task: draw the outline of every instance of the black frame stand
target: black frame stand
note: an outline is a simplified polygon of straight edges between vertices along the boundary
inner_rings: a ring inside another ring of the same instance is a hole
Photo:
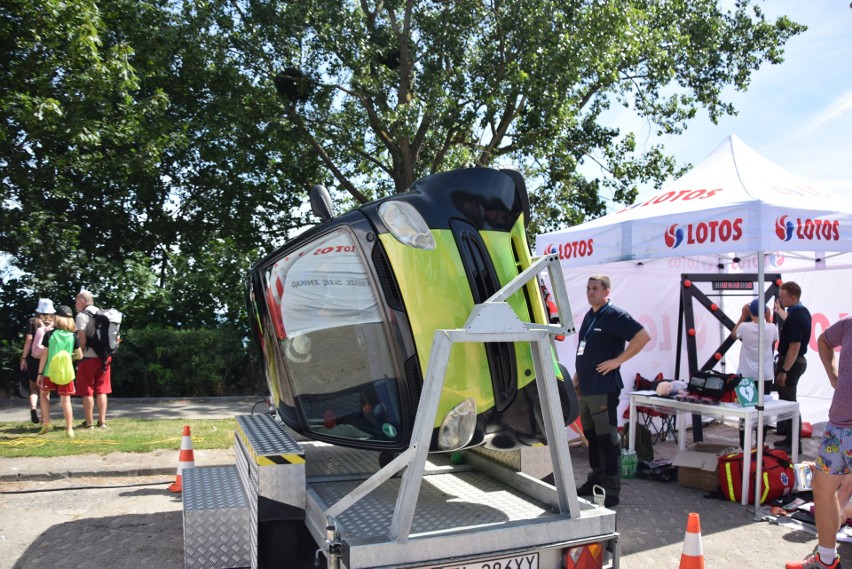
[[[697,371],[711,370],[721,361],[722,357],[736,341],[730,333],[736,325],[709,296],[722,297],[726,292],[741,295],[755,296],[757,287],[747,288],[744,283],[756,283],[759,276],[755,273],[729,274],[711,273],[692,274],[681,274],[681,286],[675,371],[675,379],[680,379],[681,356],[684,338],[686,339],[686,347],[688,367],[690,377]],[[701,367],[698,366],[698,360],[693,303],[695,299],[729,330],[729,334]],[[764,282],[769,284],[764,293],[764,303],[777,297],[782,282],[780,273],[764,274]],[[703,428],[700,415],[693,414],[693,442],[703,441]],[[713,289],[713,293],[707,294],[698,288],[695,283],[718,283]]]

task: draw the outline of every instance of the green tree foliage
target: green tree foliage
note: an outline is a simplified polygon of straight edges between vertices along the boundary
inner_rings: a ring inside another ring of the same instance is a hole
[[[237,244],[234,253],[249,251],[305,222],[292,213],[302,203],[306,182],[299,176],[309,164],[287,126],[276,120],[280,108],[271,89],[262,89],[230,56],[208,14],[173,12],[169,1],[142,2],[119,0],[103,2],[14,1],[5,16],[7,75],[13,76],[0,98],[0,112],[5,123],[0,154],[4,181],[2,246],[36,291],[52,287],[64,293],[82,284],[114,300],[131,292],[151,292],[150,277],[136,267],[152,270],[161,289],[175,277],[175,263],[199,264],[196,258],[216,240]],[[132,275],[144,279],[139,284],[125,282]],[[208,303],[202,303],[192,319],[208,309]]]
[[[0,354],[5,372],[13,370],[22,341],[21,326],[41,295],[69,305],[81,286],[94,292],[98,304],[124,311],[128,367],[133,357],[158,386],[167,375],[162,354],[152,355],[135,331],[161,329],[165,342],[185,341],[169,334],[216,331],[225,339],[246,333],[241,278],[250,264],[308,222],[302,208],[308,186],[323,181],[355,203],[402,190],[423,175],[468,164],[519,166],[529,178],[536,232],[603,214],[607,198],[630,203],[640,182],[657,184],[678,168],[661,147],[640,147],[632,133],[606,126],[603,117],[612,106],[626,105],[663,133],[680,133],[699,110],[715,119],[734,110],[725,100],[726,88],[744,89],[760,64],[781,62],[783,44],[804,28],[784,18],[769,23],[751,0],[741,0],[725,11],[716,0],[289,0],[4,0],[0,8],[0,267],[5,271],[0,298]],[[589,175],[583,163],[600,164],[601,175]]]
[[[239,327],[232,324],[224,324],[215,328],[189,329],[177,329],[158,326],[148,326],[130,329],[124,334],[121,348],[116,355],[112,372],[113,390],[123,396],[136,397],[161,397],[239,395],[259,393],[259,387],[250,379],[248,354],[245,345],[245,332]]]
[[[29,284],[38,290],[44,286],[70,288],[69,272],[62,267],[78,265],[85,259],[80,252],[82,232],[80,227],[95,208],[108,202],[111,209],[122,196],[113,196],[102,187],[102,143],[133,135],[134,110],[127,108],[126,101],[132,91],[138,88],[138,78],[127,61],[130,51],[127,45],[104,46],[98,28],[101,21],[97,8],[93,2],[19,2],[5,2],[0,15],[2,55],[0,62],[4,79],[0,99],[0,114],[4,127],[0,133],[0,165],[2,169],[2,218],[0,222],[0,243],[4,252],[10,255],[13,265],[27,273]],[[99,198],[97,202],[80,204],[77,197],[92,188],[87,197]]]
[[[613,105],[626,105],[662,133],[680,133],[701,108],[714,120],[735,110],[724,100],[724,88],[746,89],[753,72],[764,63],[780,63],[784,42],[805,29],[783,17],[769,23],[753,1],[740,0],[727,12],[717,0],[373,0],[349,1],[223,0],[240,15],[231,37],[246,66],[258,65],[272,73],[291,123],[304,131],[340,187],[359,201],[404,189],[422,175],[467,164],[519,165],[530,180],[539,231],[598,216],[605,212],[604,188],[616,202],[632,203],[639,183],[657,184],[678,171],[675,161],[661,147],[639,148],[632,133],[604,126],[601,117]],[[583,162],[599,163],[602,175],[590,177],[579,169]]]
[[[0,119],[4,127],[0,133],[0,250],[6,270],[0,314],[10,368],[20,350],[22,325],[40,295],[68,305],[81,287],[91,290],[100,306],[113,306],[125,312],[125,329],[150,325],[191,329],[230,323],[245,330],[242,278],[251,262],[306,222],[299,210],[308,187],[317,179],[316,168],[292,126],[281,120],[281,105],[270,83],[262,84],[232,56],[231,46],[222,41],[221,16],[198,2],[115,0],[12,0],[0,6]]]

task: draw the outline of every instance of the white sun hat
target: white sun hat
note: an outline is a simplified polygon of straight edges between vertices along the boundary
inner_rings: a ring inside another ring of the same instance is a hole
[[[37,308],[36,308],[35,312],[39,314],[55,314],[55,310],[54,305],[52,300],[44,298],[39,299]]]

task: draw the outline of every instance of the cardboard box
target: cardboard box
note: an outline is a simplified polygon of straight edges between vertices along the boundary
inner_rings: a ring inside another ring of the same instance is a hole
[[[734,447],[729,444],[723,444],[699,442],[694,443],[683,450],[679,450],[672,462],[673,465],[678,467],[678,482],[680,486],[708,491],[714,491],[719,488],[718,477],[718,456],[731,451]]]

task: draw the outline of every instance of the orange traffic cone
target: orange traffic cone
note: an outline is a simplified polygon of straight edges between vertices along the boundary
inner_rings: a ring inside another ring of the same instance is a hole
[[[680,569],[705,569],[702,543],[701,539],[699,513],[690,513],[688,521],[683,546]]]
[[[168,490],[174,493],[178,493],[182,492],[182,473],[184,469],[194,467],[194,456],[192,446],[192,441],[190,432],[190,428],[188,425],[184,427],[179,456],[179,460],[175,482],[169,486]]]

